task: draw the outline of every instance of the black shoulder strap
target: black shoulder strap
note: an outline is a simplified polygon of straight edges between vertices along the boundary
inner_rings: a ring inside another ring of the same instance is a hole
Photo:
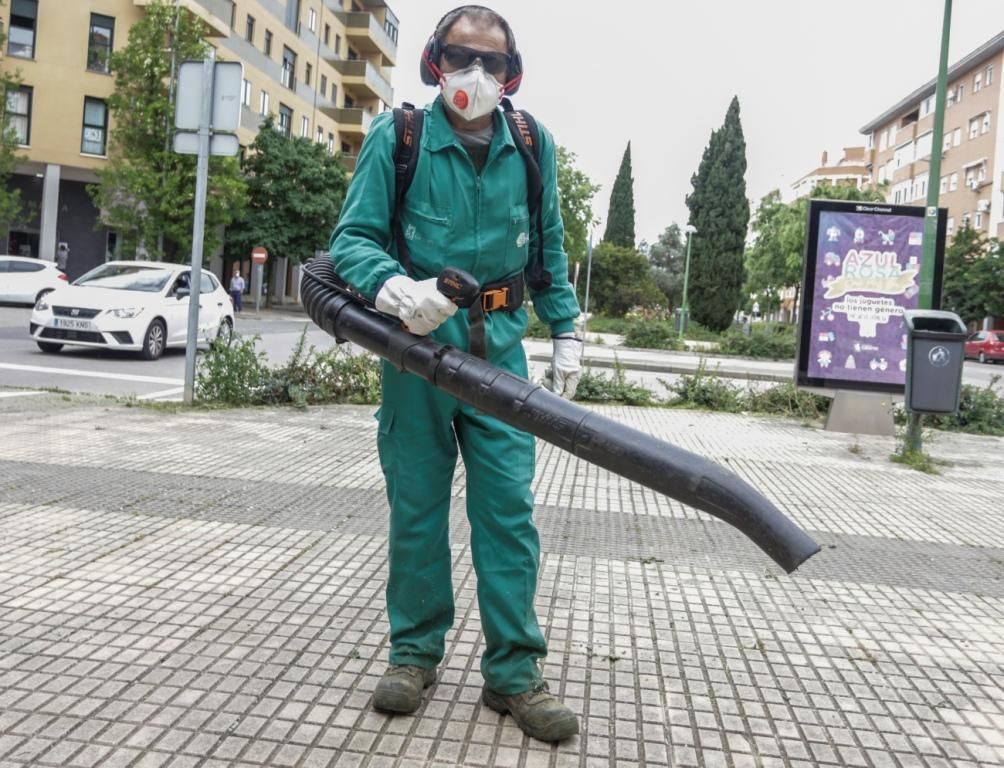
[[[412,273],[410,254],[404,235],[400,218],[400,214],[405,196],[412,182],[417,164],[424,114],[422,110],[417,110],[412,104],[405,102],[402,107],[393,109],[396,139],[394,159],[395,173],[395,189],[394,208],[391,225],[392,233],[397,245],[398,259],[409,275]]]
[[[539,291],[548,288],[552,282],[552,275],[544,267],[544,254],[542,209],[543,185],[540,164],[540,130],[534,118],[525,110],[515,110],[508,99],[503,99],[504,114],[518,151],[523,158],[526,169],[529,213],[537,231],[536,247],[526,268],[527,281],[532,290]]]

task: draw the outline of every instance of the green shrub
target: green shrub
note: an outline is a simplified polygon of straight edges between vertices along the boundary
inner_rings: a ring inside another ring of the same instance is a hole
[[[796,347],[794,326],[786,325],[776,325],[754,324],[748,336],[741,328],[733,327],[723,336],[720,351],[725,354],[756,358],[783,359],[794,359]]]
[[[525,305],[528,316],[528,325],[523,337],[548,339],[551,338],[551,331],[548,325],[541,321],[530,304]]]
[[[649,406],[655,404],[655,398],[653,393],[645,387],[628,382],[622,365],[615,364],[612,376],[593,372],[589,367],[584,370],[577,387],[575,400],[585,402],[610,403],[621,403],[633,406]]]
[[[341,402],[360,403],[377,403],[380,399],[380,364],[369,355],[352,356],[341,345],[319,353],[313,346],[306,348],[306,327],[288,360],[282,367],[270,368],[264,363],[264,353],[256,351],[255,346],[260,337],[245,338],[235,335],[230,345],[214,342],[207,353],[200,354],[198,359],[196,389],[198,400],[204,403],[236,406],[294,404],[300,408],[310,404]]]
[[[656,349],[665,349],[676,350],[684,347],[679,338],[678,334],[667,321],[655,321],[633,320],[626,330],[624,344],[628,347]]]
[[[700,324],[692,320],[688,322],[687,329],[684,334],[686,339],[694,341],[722,342],[723,334],[711,330]]]
[[[625,335],[632,322],[631,320],[621,317],[610,317],[598,314],[590,317],[587,323],[587,331],[591,333],[608,333],[612,334]]]
[[[928,416],[925,420],[925,424],[936,429],[986,435],[1004,436],[1004,401],[995,389],[1002,377],[997,374],[985,388],[972,385],[963,385],[960,395],[960,406],[958,414],[941,416]]]
[[[707,373],[705,362],[702,358],[696,373],[681,375],[675,382],[662,384],[676,397],[670,404],[678,407],[686,407],[733,413],[745,410],[743,393],[734,383],[713,373]]]
[[[793,382],[785,382],[763,390],[749,389],[746,400],[746,410],[756,413],[765,413],[796,417],[802,419],[819,419],[828,412],[830,399],[798,389]]]

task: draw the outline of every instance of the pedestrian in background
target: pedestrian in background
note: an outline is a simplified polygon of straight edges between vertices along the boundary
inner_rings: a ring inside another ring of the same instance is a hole
[[[242,297],[245,287],[245,282],[240,273],[240,265],[235,263],[232,277],[230,282],[229,289],[230,295],[236,312],[241,312],[242,308]]]

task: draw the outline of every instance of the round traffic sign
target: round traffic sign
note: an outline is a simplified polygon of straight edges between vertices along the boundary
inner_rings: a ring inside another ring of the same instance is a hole
[[[263,264],[267,261],[268,253],[264,247],[259,246],[252,249],[251,257],[254,264]]]

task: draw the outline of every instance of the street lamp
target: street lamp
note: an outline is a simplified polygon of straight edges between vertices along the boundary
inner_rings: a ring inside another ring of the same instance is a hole
[[[687,236],[687,247],[685,265],[685,272],[683,288],[682,306],[680,310],[679,331],[680,338],[682,338],[688,323],[689,310],[688,299],[688,292],[691,246],[692,236],[697,233],[697,229],[693,225],[689,224],[683,229]]]

